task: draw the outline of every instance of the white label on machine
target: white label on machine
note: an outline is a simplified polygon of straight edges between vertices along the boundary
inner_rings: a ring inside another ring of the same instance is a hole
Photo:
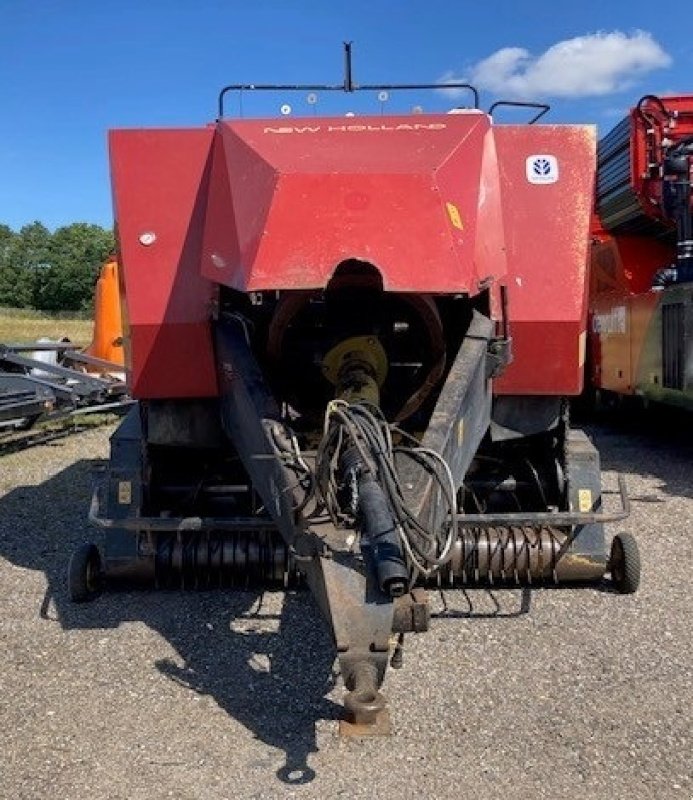
[[[599,313],[594,313],[592,319],[592,329],[593,333],[601,335],[612,334],[627,334],[627,312],[625,306],[615,306],[607,311]]]
[[[528,181],[533,184],[551,184],[557,182],[559,177],[559,168],[556,156],[545,154],[530,155],[526,161],[526,176]]]
[[[121,505],[130,505],[132,501],[132,485],[130,481],[118,481],[118,503]]]

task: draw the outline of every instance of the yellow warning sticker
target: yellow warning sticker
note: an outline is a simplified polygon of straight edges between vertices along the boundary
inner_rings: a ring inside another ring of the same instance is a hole
[[[459,420],[457,428],[457,440],[458,448],[462,446],[464,439],[464,420],[463,418]]]
[[[132,498],[132,486],[130,481],[119,481],[118,486],[118,503],[121,505],[130,505]]]
[[[580,489],[578,493],[578,504],[580,512],[588,512],[592,510],[592,493],[590,489]]]
[[[459,229],[459,230],[463,230],[463,225],[458,207],[454,203],[450,202],[446,202],[446,209],[450,220],[453,226]]]

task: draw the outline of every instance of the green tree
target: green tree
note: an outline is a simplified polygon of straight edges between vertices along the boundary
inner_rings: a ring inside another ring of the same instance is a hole
[[[16,235],[9,226],[0,223],[0,267],[5,266],[8,262],[9,253]]]
[[[50,241],[50,232],[38,221],[22,228],[18,235],[5,225],[0,226],[0,305],[19,307],[31,307],[33,297],[34,271],[44,264],[48,256],[48,245]]]
[[[10,253],[14,246],[14,241],[16,235],[9,226],[2,224],[0,226],[0,306],[17,306],[17,276],[10,265]],[[26,300],[31,298],[23,298]]]
[[[114,250],[115,245],[113,233],[97,225],[82,223],[76,223],[59,228],[53,234],[39,221],[23,226],[18,234],[6,225],[0,225],[0,305],[16,307],[30,307],[52,311],[89,309],[93,301],[94,286],[101,265]]]
[[[51,237],[46,268],[37,270],[34,291],[34,300],[36,307],[46,310],[81,310],[90,308],[93,301],[94,286],[99,274],[100,267],[107,257],[113,252],[115,245],[113,233],[97,225],[84,223],[75,223],[57,229]]]

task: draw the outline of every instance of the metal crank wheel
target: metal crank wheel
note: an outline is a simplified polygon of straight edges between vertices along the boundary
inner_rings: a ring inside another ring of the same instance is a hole
[[[632,594],[637,590],[640,582],[641,565],[639,551],[635,537],[628,533],[616,534],[612,542],[609,564],[612,582],[616,590],[622,594]]]
[[[68,591],[71,601],[78,603],[93,600],[102,590],[104,577],[100,553],[96,545],[92,543],[85,543],[75,550],[70,559],[67,572]]]

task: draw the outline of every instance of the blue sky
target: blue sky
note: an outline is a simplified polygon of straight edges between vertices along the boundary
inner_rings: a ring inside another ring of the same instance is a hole
[[[480,82],[484,108],[501,94],[551,102],[550,122],[595,122],[605,132],[642,93],[693,92],[693,49],[684,2],[666,4],[666,14],[643,0],[624,2],[475,1],[333,0],[257,0],[241,2],[230,0],[0,0],[0,221],[16,228],[37,218],[52,228],[76,221],[112,224],[105,132],[112,127],[202,125],[214,119],[217,89],[229,82],[340,82],[342,67],[341,41],[354,40],[355,80],[362,82],[435,82],[452,77]],[[443,92],[424,96],[409,96],[388,100],[388,108],[402,112],[418,104],[429,110],[443,110],[460,102]],[[290,101],[296,114],[308,109],[302,97],[266,97],[259,103],[247,98],[245,111],[274,117],[282,103]],[[339,111],[380,111],[376,100],[342,98]],[[318,107],[331,112],[333,102],[321,96]]]

